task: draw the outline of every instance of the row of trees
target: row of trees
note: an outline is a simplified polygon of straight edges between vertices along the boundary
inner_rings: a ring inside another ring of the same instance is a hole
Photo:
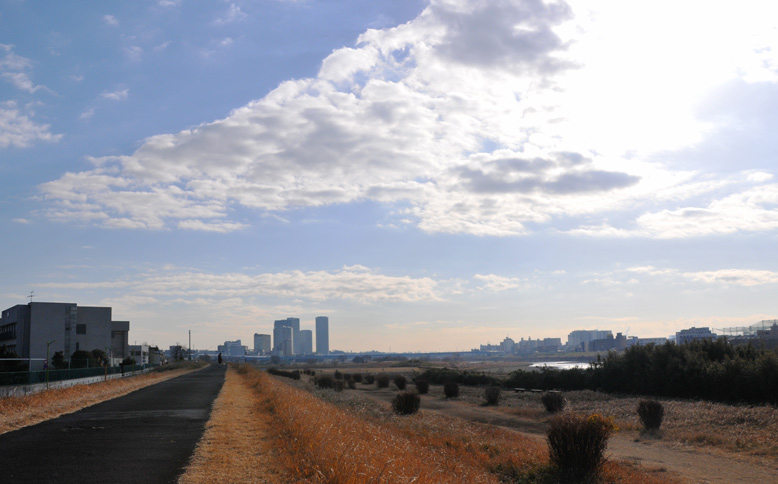
[[[599,358],[590,368],[562,370],[546,368],[536,372],[518,370],[511,373],[505,383],[506,387],[519,387],[570,390],[591,389],[617,393],[700,399],[728,402],[763,403],[778,404],[778,354],[772,350],[758,350],[751,345],[735,347],[723,338],[715,341],[705,340],[679,345],[669,342],[663,345],[632,346],[622,353],[610,353],[604,360]]]
[[[70,363],[66,360],[62,351],[55,352],[51,359],[51,365],[50,369],[87,368],[102,366],[108,362],[108,357],[105,351],[99,349],[95,349],[91,351],[77,350],[71,356]],[[25,361],[3,361],[3,359],[14,358],[19,358],[15,352],[9,351],[4,344],[0,348],[0,372],[20,372],[27,371],[29,367]],[[131,365],[135,364],[135,359],[127,357],[123,361],[123,365]]]

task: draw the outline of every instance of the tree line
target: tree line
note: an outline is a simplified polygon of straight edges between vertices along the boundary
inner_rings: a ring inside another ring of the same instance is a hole
[[[604,359],[600,358],[585,369],[561,369],[543,368],[538,371],[528,371],[518,370],[511,373],[503,383],[506,387],[517,387],[568,390],[598,390],[614,393],[712,400],[733,403],[761,403],[778,404],[778,354],[773,350],[757,349],[750,344],[734,346],[722,338],[714,341],[702,340],[680,345],[670,342],[660,345],[632,346],[621,353],[611,352]]]

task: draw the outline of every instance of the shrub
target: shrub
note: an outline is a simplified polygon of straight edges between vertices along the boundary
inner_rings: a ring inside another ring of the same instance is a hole
[[[388,375],[382,375],[384,374],[380,375],[376,378],[376,383],[378,388],[385,388],[389,387],[390,379]]]
[[[495,386],[490,386],[485,389],[484,393],[484,397],[486,400],[487,405],[498,405],[501,395],[501,391],[499,387]]]
[[[349,373],[343,373],[343,377],[344,381],[348,382],[348,381],[352,380],[352,375]]]
[[[427,394],[429,390],[429,384],[426,380],[420,379],[418,379],[414,381],[416,388],[419,394]]]
[[[549,392],[551,393],[546,393],[540,398],[547,412],[552,413],[557,413],[561,411],[565,408],[566,402],[564,398],[561,393],[555,392]]]
[[[459,396],[459,384],[450,380],[449,382],[444,383],[444,393],[447,398],[454,398]]]
[[[332,376],[327,375],[323,375],[315,379],[315,383],[319,388],[326,389],[333,389],[335,381]]]
[[[397,387],[400,390],[404,390],[406,387],[407,381],[405,377],[401,375],[398,375],[394,377],[394,383]]]
[[[646,430],[658,430],[661,426],[664,415],[664,408],[662,404],[655,400],[642,400],[638,403],[637,412],[640,420]]]
[[[572,413],[555,416],[550,423],[547,435],[551,463],[558,468],[563,480],[574,482],[585,482],[595,477],[605,461],[604,453],[606,449],[608,440],[612,433],[618,430],[613,423],[611,418],[605,418],[598,414],[592,415],[587,418]]]
[[[358,373],[352,376],[353,381],[357,383],[361,383],[362,381],[362,374]]]
[[[356,388],[356,384],[354,380],[352,379],[347,379],[346,382],[349,389],[354,389]]]
[[[375,376],[371,374],[367,374],[369,375],[366,375],[365,380],[366,384],[371,385],[375,382]]]
[[[334,383],[334,390],[337,392],[342,392],[345,386],[344,381],[342,380],[335,380]]]
[[[334,372],[334,376],[335,380],[342,380],[343,378],[343,374],[337,370]]]
[[[396,395],[392,401],[392,408],[395,413],[401,415],[408,415],[416,413],[418,411],[420,404],[420,397],[416,394],[412,392],[401,392]]]

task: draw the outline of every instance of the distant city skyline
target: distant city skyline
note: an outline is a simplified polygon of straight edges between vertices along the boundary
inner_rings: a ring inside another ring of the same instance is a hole
[[[186,2],[179,0],[140,0],[129,2],[0,1],[0,218],[3,223],[0,307],[37,300],[110,308],[132,323],[131,341],[166,348],[177,343],[213,349],[226,340],[252,343],[253,333],[273,334],[273,321],[293,314],[309,329],[321,314],[331,317],[330,350],[468,351],[482,342],[514,338],[564,338],[571,330],[596,327],[652,337],[668,336],[684,328],[740,326],[776,317],[778,217],[778,3],[746,0],[737,3],[690,1],[375,0]]]

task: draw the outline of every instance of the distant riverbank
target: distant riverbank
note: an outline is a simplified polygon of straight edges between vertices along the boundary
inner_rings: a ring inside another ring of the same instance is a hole
[[[591,366],[589,362],[560,361],[549,361],[547,362],[537,362],[530,365],[530,368],[539,368],[546,367],[558,369],[572,369],[576,368],[585,369]]]

